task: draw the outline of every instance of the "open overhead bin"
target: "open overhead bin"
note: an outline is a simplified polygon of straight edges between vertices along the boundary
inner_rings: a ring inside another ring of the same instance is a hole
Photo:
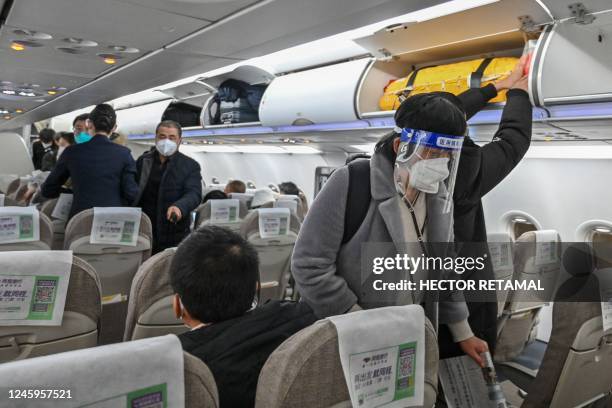
[[[542,0],[557,21],[546,29],[539,43],[535,60],[535,74],[532,81],[532,92],[535,103],[544,106],[575,103],[583,103],[612,101],[612,0],[594,0],[577,3],[569,0]]]

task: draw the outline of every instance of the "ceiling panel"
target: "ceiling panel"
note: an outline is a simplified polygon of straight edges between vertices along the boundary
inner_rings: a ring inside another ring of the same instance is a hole
[[[257,2],[261,0],[223,0],[214,2],[186,0],[118,0],[123,2],[135,4],[180,15],[189,16],[210,21],[216,21],[241,9]]]
[[[203,27],[207,22],[185,16],[181,16],[142,6],[111,0],[20,0],[14,2],[6,24],[44,32],[60,32],[69,37],[83,38],[101,43],[125,45],[146,51],[156,49]]]
[[[399,0],[307,0],[278,0],[243,15],[232,18],[212,27],[210,31],[190,39],[183,40],[171,47],[187,52],[221,56],[231,56],[246,58],[262,55],[300,43],[321,38],[383,20],[391,16],[404,14],[444,2],[444,0],[415,0],[411,1]]]
[[[242,12],[211,25],[201,20],[173,14],[149,6],[158,0],[147,0],[145,6],[129,3],[136,1],[145,5],[145,0],[20,0],[15,2],[7,24],[29,28],[33,30],[90,39],[105,45],[121,43],[145,51],[151,51],[132,63],[120,66],[85,85],[6,123],[0,122],[0,128],[14,127],[48,118],[93,104],[110,100],[235,63],[244,57],[258,56],[381,21],[385,19],[444,2],[444,0],[271,0],[259,1]],[[219,6],[226,2],[205,0],[211,5]],[[65,66],[66,72],[72,72],[71,66]],[[188,33],[192,33],[180,40],[174,41]],[[0,68],[5,64],[2,58]]]

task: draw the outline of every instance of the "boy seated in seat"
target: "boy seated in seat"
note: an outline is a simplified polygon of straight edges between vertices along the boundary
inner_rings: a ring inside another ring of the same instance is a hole
[[[218,388],[221,407],[253,407],[259,373],[270,354],[285,340],[298,331],[315,322],[316,318],[311,309],[303,302],[270,301],[253,309],[259,282],[259,264],[257,251],[241,236],[227,229],[215,226],[205,226],[190,234],[178,247],[170,267],[171,283],[175,293],[174,302],[174,312],[191,330],[179,336],[184,350],[201,359],[211,369]]]

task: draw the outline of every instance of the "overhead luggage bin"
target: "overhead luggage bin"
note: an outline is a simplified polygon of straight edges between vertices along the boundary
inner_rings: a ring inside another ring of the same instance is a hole
[[[533,98],[536,104],[546,106],[563,104],[612,101],[612,2],[605,0],[584,1],[576,4],[574,0],[543,0],[558,21],[553,25],[548,27],[542,36],[536,54],[536,75],[532,83]]]
[[[259,121],[252,121],[248,122],[225,124],[213,124],[212,117],[215,113],[213,109],[220,107],[213,107],[214,101],[214,97],[220,86],[225,82],[230,79],[242,81],[250,85],[261,85],[266,86],[271,83],[275,76],[272,69],[251,65],[241,65],[230,71],[211,77],[206,77],[200,78],[196,81],[204,85],[210,89],[203,107],[201,115],[201,123],[204,128],[209,128],[240,126],[259,124]]]
[[[171,103],[173,99],[164,100],[127,109],[116,110],[117,118],[117,131],[126,135],[141,134],[147,134],[154,133],[157,125],[160,121],[165,111]]]
[[[523,32],[538,32],[539,26],[551,22],[551,16],[536,0],[498,0],[486,5],[433,19],[422,21],[414,21],[396,25],[380,30],[372,35],[355,40],[360,45],[379,58],[392,58],[415,66],[496,52],[523,48],[524,42]]]

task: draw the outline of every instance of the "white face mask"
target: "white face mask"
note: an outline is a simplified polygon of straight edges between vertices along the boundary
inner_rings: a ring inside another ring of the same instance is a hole
[[[414,188],[424,193],[435,194],[438,192],[440,182],[448,178],[450,173],[448,168],[449,158],[436,158],[434,159],[430,159],[420,160],[413,164],[409,169],[409,185]]]
[[[58,160],[59,158],[66,148],[65,146],[60,146],[58,149],[57,156]]]
[[[157,151],[162,155],[167,157],[172,155],[176,152],[178,148],[177,143],[169,139],[162,139],[158,141],[157,140],[156,147]]]

